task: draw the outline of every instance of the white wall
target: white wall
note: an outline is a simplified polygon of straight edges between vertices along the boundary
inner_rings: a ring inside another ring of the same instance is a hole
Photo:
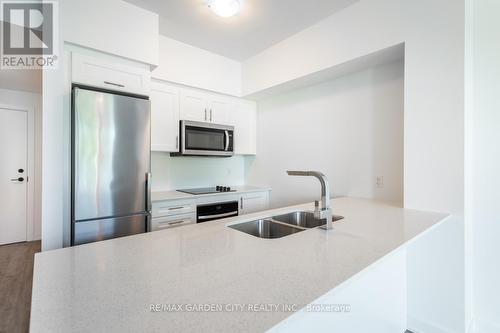
[[[152,152],[152,191],[166,191],[187,188],[206,187],[210,186],[223,185],[229,186],[234,185],[243,185],[245,180],[245,157],[241,156],[235,156],[228,158],[185,157],[170,157],[169,153],[157,152]]]
[[[32,93],[28,92],[4,89],[0,89],[0,105],[17,106],[22,108],[24,107],[34,110],[34,134],[34,180],[33,178],[34,186],[33,219],[33,223],[32,227],[33,233],[33,238],[27,240],[37,240],[41,239],[41,206],[42,184],[42,174],[41,170],[42,156],[42,95],[38,93]],[[40,81],[37,85],[41,85]]]
[[[498,256],[500,252],[500,216],[499,212],[500,166],[500,70],[500,22],[498,18],[500,11],[500,2],[496,0],[476,0],[471,1],[473,13],[472,21],[468,28],[472,32],[470,45],[472,72],[471,76],[469,122],[467,127],[470,131],[469,142],[470,155],[468,156],[470,197],[467,216],[472,235],[473,299],[473,313],[476,326],[475,332],[500,332],[500,268]]]
[[[251,94],[270,87],[339,65],[343,63],[403,42],[405,45],[405,206],[410,208],[463,214],[463,159],[464,39],[464,5],[462,1],[450,0],[437,1],[362,0],[273,46],[243,63],[243,95]]]
[[[403,62],[397,62],[366,70],[333,80],[266,99],[258,103],[258,156],[247,166],[248,182],[252,184],[264,184],[272,187],[271,206],[276,207],[317,200],[319,195],[319,183],[309,178],[291,177],[286,174],[286,170],[294,169],[299,170],[311,169],[323,171],[330,178],[332,195],[383,199],[403,205]],[[376,176],[384,176],[384,189],[376,188],[375,183]]]
[[[450,284],[449,280],[465,276],[463,215],[464,211],[464,96],[465,2],[453,0],[432,1],[362,0],[277,44],[243,63],[243,95],[253,94],[279,84],[338,66],[345,62],[405,42],[404,135],[404,204],[407,208],[454,213],[453,222],[459,230],[449,235],[448,251],[440,251],[438,247],[434,248],[435,261],[454,263],[456,267],[441,266],[442,272],[437,272],[434,262],[426,264],[411,253],[412,261],[420,265],[414,269],[427,278],[408,277],[408,288],[422,292],[409,295],[409,317],[423,319],[425,323],[413,321],[411,329],[425,332],[427,327],[437,327],[453,332],[464,332],[469,323],[470,315],[463,301],[457,305],[450,303],[458,298],[464,300],[470,291],[466,283]],[[434,313],[428,303],[430,295],[440,295],[432,298],[432,305],[445,311]],[[426,275],[426,271],[433,271],[433,275]]]
[[[155,78],[222,93],[237,96],[241,96],[241,63],[236,61],[210,52],[160,35],[159,40],[160,64],[152,73],[152,77]]]
[[[60,28],[60,32],[64,41],[72,43],[138,61],[156,66],[159,59],[158,44],[159,19],[157,14],[148,11],[121,0],[60,0],[60,13],[62,24]]]
[[[70,70],[67,58],[64,54],[62,34],[59,34],[59,40],[53,42],[59,44],[60,53],[58,59],[58,65],[57,69],[43,68],[43,117],[42,126],[43,130],[42,141],[42,242],[42,251],[60,248],[62,247],[65,227],[64,210],[65,195],[65,178],[68,179],[67,154],[68,136],[65,135],[67,116],[65,112],[69,97],[69,89],[67,78],[70,74]],[[59,29],[64,30],[62,22],[63,11],[60,11],[59,24]]]

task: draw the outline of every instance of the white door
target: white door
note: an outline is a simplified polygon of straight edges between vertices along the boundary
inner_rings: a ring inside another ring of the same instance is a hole
[[[27,112],[0,108],[0,154],[1,158],[0,169],[0,245],[3,244],[26,241],[27,215],[27,138],[28,131],[27,124]]]
[[[181,91],[180,106],[180,112],[181,120],[185,120],[198,121],[203,122],[208,120],[208,112],[206,98],[206,94],[200,93],[193,91],[183,90]]]
[[[154,151],[175,152],[179,152],[179,92],[178,88],[164,84],[152,82],[151,97],[151,149]]]

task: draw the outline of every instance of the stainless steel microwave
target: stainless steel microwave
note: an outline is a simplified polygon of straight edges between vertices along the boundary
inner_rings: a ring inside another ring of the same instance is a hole
[[[182,120],[180,122],[180,145],[178,153],[171,153],[175,156],[215,156],[226,157],[234,155],[234,127],[232,126],[201,122]]]

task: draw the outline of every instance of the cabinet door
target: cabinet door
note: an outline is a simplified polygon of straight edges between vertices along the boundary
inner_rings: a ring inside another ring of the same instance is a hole
[[[234,142],[235,154],[246,155],[256,155],[256,106],[255,102],[242,100],[237,102],[230,108],[229,117],[229,123],[235,127],[235,134]]]
[[[180,114],[181,120],[185,120],[198,121],[203,122],[208,120],[208,112],[206,94],[200,92],[183,89],[181,90],[180,107]]]
[[[228,124],[228,115],[230,104],[228,100],[226,100],[222,97],[218,98],[219,97],[209,97],[208,104],[208,121],[217,124]]]
[[[72,53],[72,82],[113,90],[145,95],[149,95],[150,85],[150,74],[147,70],[137,67],[124,65],[117,62],[113,62],[108,59],[104,60],[99,58],[83,55],[76,53]]]
[[[239,214],[242,215],[251,213],[265,210],[269,208],[269,197],[268,192],[256,192],[252,193],[242,194],[240,198],[240,205]]]
[[[154,82],[151,89],[151,149],[154,151],[179,152],[179,89],[175,87],[160,83]]]

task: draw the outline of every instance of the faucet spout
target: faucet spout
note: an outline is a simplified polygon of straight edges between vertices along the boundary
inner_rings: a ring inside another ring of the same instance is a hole
[[[330,203],[330,188],[328,178],[323,173],[316,171],[287,171],[287,174],[291,176],[311,176],[316,178],[320,181],[321,187],[321,207],[316,207],[315,212],[315,216],[322,219],[326,218],[325,229],[333,229],[332,220],[332,211]]]

